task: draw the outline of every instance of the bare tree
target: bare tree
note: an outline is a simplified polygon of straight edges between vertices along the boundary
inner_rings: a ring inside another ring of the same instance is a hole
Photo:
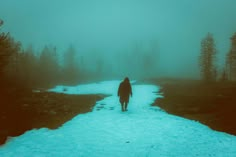
[[[216,80],[216,64],[215,66],[216,53],[215,42],[212,34],[208,33],[206,37],[202,40],[201,45],[201,51],[200,55],[199,62],[202,78],[203,80],[207,82],[211,82],[215,80]]]
[[[64,71],[63,75],[64,75],[63,77],[66,82],[73,83],[77,81],[78,81],[79,74],[79,70],[76,58],[77,57],[75,48],[71,45],[65,53],[64,56]]]
[[[144,77],[152,77],[157,75],[157,69],[156,65],[157,67],[158,53],[158,45],[156,40],[152,40],[149,45],[149,48],[145,51],[143,53],[143,64],[144,70],[147,71],[143,74],[147,75]]]
[[[229,80],[234,81],[236,81],[236,32],[231,38],[231,47],[229,53],[227,54],[226,63],[227,70],[229,78]]]
[[[39,79],[43,85],[52,85],[53,83],[58,82],[59,78],[59,72],[60,68],[58,63],[58,59],[56,47],[49,46],[45,46],[41,53],[39,60],[39,68],[38,70],[39,76],[38,80]]]

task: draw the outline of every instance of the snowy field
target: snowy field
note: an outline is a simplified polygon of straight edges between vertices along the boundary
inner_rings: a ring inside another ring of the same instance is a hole
[[[98,83],[76,86],[72,87],[58,86],[49,90],[53,92],[59,92],[69,94],[108,94],[109,96],[102,100],[97,102],[92,112],[81,114],[75,117],[56,130],[50,130],[45,128],[28,131],[21,136],[9,139],[7,143],[0,148],[0,157],[91,157],[188,157],[236,157],[236,137],[225,133],[212,130],[206,126],[194,121],[171,115],[164,112],[160,109],[151,105],[157,97],[162,97],[156,93],[160,89],[153,85],[132,85],[133,89],[133,96],[130,101],[127,112],[121,112],[119,101],[117,95],[118,86],[120,81],[107,81]]]

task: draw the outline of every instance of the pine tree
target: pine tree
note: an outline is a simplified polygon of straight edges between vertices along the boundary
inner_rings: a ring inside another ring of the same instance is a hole
[[[236,81],[236,32],[231,38],[231,47],[229,53],[227,54],[226,63],[227,71],[229,76],[229,80],[234,81]]]
[[[49,46],[51,47],[45,46],[41,53],[39,60],[38,80],[44,85],[51,85],[54,83],[58,83],[59,79],[59,72],[60,68],[58,63],[58,59],[56,47]]]
[[[21,70],[23,81],[24,81],[26,85],[30,86],[34,84],[35,84],[35,81],[37,78],[36,79],[37,75],[37,70],[38,60],[35,55],[34,49],[33,49],[32,45],[30,46],[23,52],[20,64]]]
[[[73,83],[76,81],[78,81],[79,70],[76,60],[76,51],[74,47],[72,46],[71,45],[65,53],[64,56],[64,71],[63,75],[64,75],[63,77],[66,82]]]
[[[200,62],[200,70],[202,77],[202,79],[206,82],[211,82],[215,80],[216,80],[216,68],[215,64],[216,54],[215,42],[212,34],[208,33],[206,37],[202,40],[201,45],[201,50],[199,64]]]
[[[221,76],[220,81],[225,82],[228,80],[227,74],[225,69],[224,69]]]
[[[4,73],[4,71],[10,60],[13,55],[18,53],[20,51],[21,47],[21,46],[20,42],[15,42],[13,38],[9,35],[11,34],[9,33],[0,32],[0,78],[2,78]],[[0,29],[2,24],[3,26],[3,21],[2,23],[0,19]]]
[[[143,71],[146,76],[143,77],[153,77],[157,75],[155,72],[157,69],[157,62],[156,62],[158,58],[157,49],[158,51],[157,42],[156,40],[152,40],[150,43],[149,48],[145,51],[143,51],[143,55],[142,59],[143,61],[143,65],[142,67],[144,68]]]

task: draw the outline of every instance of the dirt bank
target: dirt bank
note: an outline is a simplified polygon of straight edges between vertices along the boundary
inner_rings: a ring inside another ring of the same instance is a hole
[[[31,91],[21,90],[22,91],[6,92],[8,91],[1,92],[0,101],[1,99],[0,108],[0,144],[3,144],[8,136],[17,136],[22,134],[26,131],[36,128],[40,128],[47,127],[45,128],[55,129],[77,115],[83,113],[90,112],[95,104],[95,102],[103,98],[103,95],[69,95],[53,93],[45,92],[35,93]]]
[[[235,124],[236,116],[236,83],[221,83],[205,84],[199,81],[187,80],[178,80],[157,80],[153,82],[162,86],[161,93],[163,93],[164,98],[156,100],[154,104],[160,107],[169,113],[190,119],[198,121],[206,125],[215,130],[226,132],[231,134],[236,135],[236,122]]]

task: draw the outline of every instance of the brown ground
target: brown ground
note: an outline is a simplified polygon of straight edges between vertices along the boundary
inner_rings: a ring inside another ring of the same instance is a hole
[[[72,118],[80,113],[85,113],[91,111],[96,101],[104,98],[104,95],[69,95],[45,92],[38,93],[34,93],[29,90],[18,90],[14,91],[10,89],[1,89],[5,92],[0,92],[0,144],[4,143],[7,136],[17,136],[22,134],[26,131],[35,128],[39,128],[46,127],[52,129],[57,128]],[[163,99],[157,99],[154,104],[160,107],[170,113],[190,119],[196,120],[216,130],[225,132],[236,135],[236,84],[229,83],[203,84],[199,81],[179,80],[161,79],[163,80],[152,80],[152,83],[162,86]]]
[[[220,131],[226,132],[231,134],[236,135],[236,83],[224,83],[204,84],[199,81],[179,80],[156,80],[155,83],[161,85],[162,89],[161,91],[163,94],[164,98],[156,100],[154,105],[156,105],[160,107],[169,113],[190,119],[198,121],[206,125],[215,130]]]
[[[46,127],[52,129],[57,128],[66,122],[80,113],[85,113],[91,111],[97,100],[104,98],[104,95],[69,95],[53,93],[45,92],[38,93],[34,93],[30,91],[10,91],[8,94],[5,89],[4,92],[0,92],[0,145],[6,142],[5,141],[7,136],[17,136],[22,134],[26,131],[35,128],[39,128]]]

